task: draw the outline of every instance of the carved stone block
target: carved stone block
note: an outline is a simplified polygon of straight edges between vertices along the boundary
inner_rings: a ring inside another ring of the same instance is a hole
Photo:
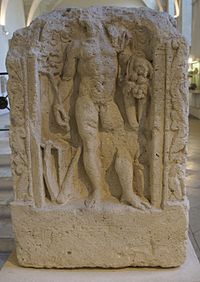
[[[188,219],[188,204],[185,193],[185,166],[188,131],[187,116],[188,112],[187,59],[188,50],[187,45],[176,29],[173,19],[167,15],[147,9],[135,9],[108,7],[97,8],[93,7],[86,9],[67,9],[52,12],[33,21],[30,26],[15,33],[11,41],[7,61],[9,76],[8,88],[11,107],[11,124],[10,143],[12,150],[12,170],[14,182],[15,200],[11,206],[12,219],[16,242],[18,260],[21,266],[66,268],[85,267],[101,267],[154,266],[171,267],[181,265],[185,260]]]

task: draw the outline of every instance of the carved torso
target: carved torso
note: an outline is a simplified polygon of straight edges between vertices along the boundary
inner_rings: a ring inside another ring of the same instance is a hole
[[[117,59],[117,54],[115,50],[109,44],[105,50],[104,46],[104,42],[98,41],[94,38],[90,38],[85,42],[81,42],[79,52],[77,58],[77,72],[80,76],[80,80],[79,95],[89,95],[93,101],[104,103],[112,98],[114,94],[116,86],[117,72],[118,68]]]

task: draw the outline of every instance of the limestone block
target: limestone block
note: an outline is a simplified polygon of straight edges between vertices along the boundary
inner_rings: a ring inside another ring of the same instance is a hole
[[[134,9],[110,7],[93,7],[86,9],[67,9],[52,12],[33,21],[30,26],[15,33],[11,41],[7,61],[9,76],[8,89],[11,107],[11,124],[10,143],[12,150],[12,170],[16,200],[11,205],[13,228],[15,234],[17,257],[20,265],[25,266],[53,268],[100,267],[154,266],[171,267],[181,265],[185,260],[188,219],[188,206],[185,191],[185,167],[188,130],[187,117],[188,109],[187,62],[188,47],[176,29],[174,20],[165,13],[158,13],[149,9]]]
[[[184,208],[180,206],[174,206],[163,211],[157,210],[153,210],[146,212],[134,209],[128,206],[119,204],[102,205],[101,207],[87,208],[83,205],[70,205],[58,209],[46,208],[46,210],[40,210],[27,206],[16,205],[12,206],[13,218],[15,226],[21,226],[15,229],[18,247],[17,252],[19,264],[26,266],[32,266],[40,268],[50,268],[52,267],[63,268],[67,266],[71,268],[82,267],[99,267],[106,268],[111,267],[116,268],[130,266],[153,266],[172,267],[181,265],[184,261],[185,255],[185,245],[186,233],[185,235],[186,218]]]
[[[90,281],[95,282],[122,282],[158,282],[162,281],[169,282],[198,282],[200,275],[200,265],[193,248],[192,249],[192,244],[188,241],[187,248],[187,258],[185,262],[181,267],[161,269],[162,268],[145,268],[143,267],[119,269],[84,269],[53,269],[42,269],[24,268],[19,266],[14,252],[9,258],[3,267],[1,271],[0,282],[6,282],[4,281],[15,282],[64,282],[68,281],[79,282],[86,282]]]

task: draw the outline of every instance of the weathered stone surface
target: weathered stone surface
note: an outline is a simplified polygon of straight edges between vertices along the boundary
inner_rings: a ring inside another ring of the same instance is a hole
[[[53,12],[37,19],[27,28],[16,32],[11,42],[7,62],[9,77],[8,89],[11,103],[11,129],[10,142],[12,150],[12,171],[14,180],[15,198],[11,209],[17,248],[17,257],[21,265],[37,267],[97,267],[154,266],[170,267],[179,265],[184,262],[187,225],[187,200],[185,194],[185,169],[186,147],[188,133],[187,118],[188,105],[187,98],[187,47],[185,41],[178,33],[171,18],[166,14],[160,14],[148,9],[105,8],[67,9]]]
[[[72,281],[75,282],[86,282],[90,281],[97,282],[122,282],[150,282],[158,282],[162,281],[169,282],[195,282],[199,281],[200,273],[200,265],[195,253],[190,242],[188,242],[187,247],[187,258],[185,262],[181,267],[175,268],[169,268],[165,269],[157,268],[138,268],[112,269],[93,269],[91,272],[91,269],[66,269],[62,270],[54,269],[42,269],[24,268],[19,266],[14,253],[11,255],[1,271],[0,282],[6,282],[4,281],[15,282],[58,282]]]
[[[20,265],[29,266],[51,268],[51,267],[64,268],[69,265],[71,268],[82,267],[94,267],[98,266],[103,268],[114,267],[112,268],[131,266],[153,266],[172,267],[181,265],[184,261],[185,255],[185,243],[186,238],[185,227],[187,224],[184,208],[180,206],[174,206],[163,211],[159,210],[152,210],[147,212],[136,210],[125,205],[115,204],[105,204],[100,207],[96,207],[91,209],[81,205],[69,205],[65,207],[53,209],[50,207],[45,210],[40,210],[28,206],[14,205],[12,209],[15,226],[21,226],[15,229],[18,247],[17,251],[17,255]]]

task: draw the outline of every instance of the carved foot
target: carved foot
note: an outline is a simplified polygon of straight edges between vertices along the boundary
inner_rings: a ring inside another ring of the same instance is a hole
[[[96,205],[107,202],[115,202],[115,203],[119,201],[116,198],[109,194],[105,193],[94,192],[92,193],[87,197],[89,198],[84,201],[85,206],[91,208],[95,206]]]
[[[139,123],[137,122],[130,124],[131,129],[134,131],[138,131],[139,127]]]
[[[134,193],[131,195],[129,195],[123,194],[120,200],[123,203],[133,206],[133,207],[141,210],[145,210],[146,208],[150,208],[150,205],[146,199],[146,201],[142,199]]]
[[[60,192],[56,200],[57,203],[59,204],[63,204],[69,201],[72,197],[72,195],[71,194],[65,195],[64,193]]]
[[[149,202],[145,197],[141,197],[141,202],[146,208],[150,209],[151,208],[151,204]]]

